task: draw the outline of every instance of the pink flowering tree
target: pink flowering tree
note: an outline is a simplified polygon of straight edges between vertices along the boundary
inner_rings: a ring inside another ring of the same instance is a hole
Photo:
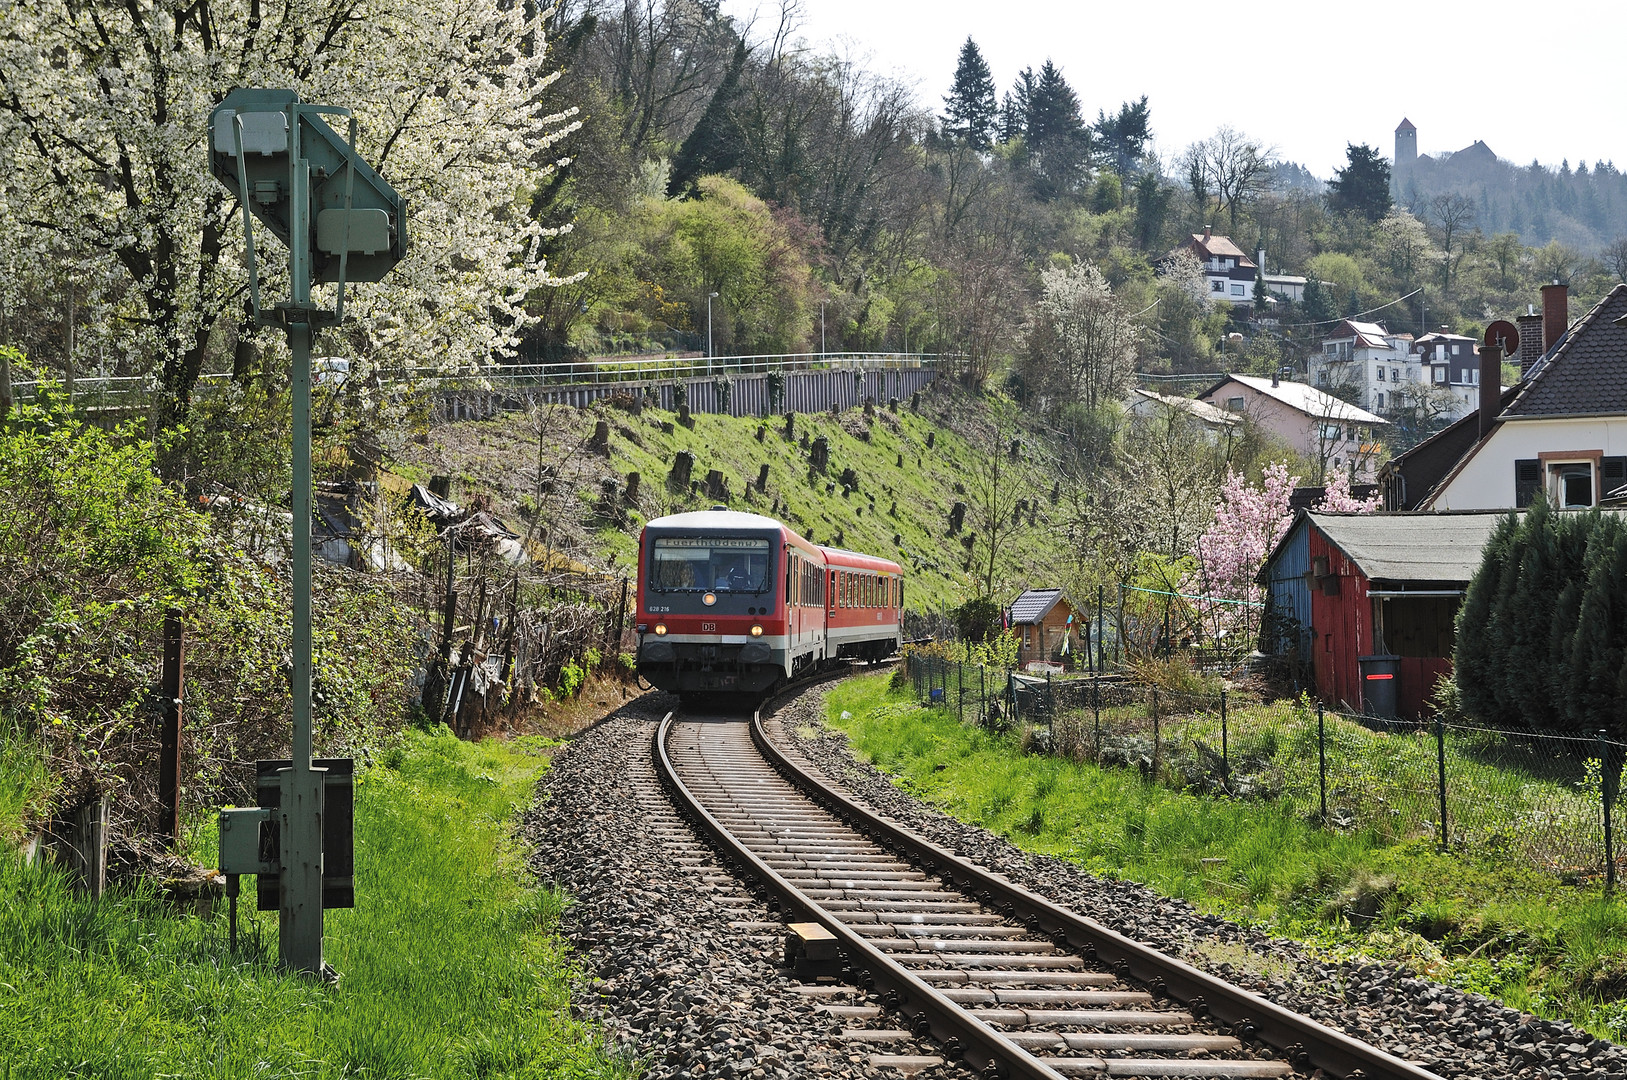
[[[1318,511],[1350,513],[1371,513],[1381,508],[1382,502],[1381,494],[1376,491],[1367,499],[1356,499],[1351,492],[1349,473],[1342,470],[1333,470],[1326,484],[1324,497],[1315,505]]]
[[[1242,475],[1229,471],[1220,491],[1213,522],[1197,541],[1198,571],[1185,583],[1188,590],[1202,596],[1196,606],[1217,640],[1241,635],[1250,642],[1259,625],[1266,592],[1253,580],[1266,558],[1292,521],[1288,500],[1299,478],[1290,476],[1286,465],[1280,463],[1267,467],[1260,487],[1251,486]]]

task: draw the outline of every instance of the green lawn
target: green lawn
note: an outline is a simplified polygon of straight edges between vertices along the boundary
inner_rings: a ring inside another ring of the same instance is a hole
[[[694,454],[693,480],[704,481],[713,468],[728,478],[730,509],[773,514],[823,545],[832,543],[900,561],[909,575],[906,600],[910,610],[935,610],[960,604],[970,593],[974,575],[966,569],[968,529],[951,538],[947,523],[955,502],[973,503],[978,463],[988,452],[965,435],[989,421],[988,401],[948,388],[922,394],[919,414],[903,402],[896,414],[883,406],[868,421],[860,409],[795,415],[795,438],[784,439],[784,419],[695,414],[691,428],[676,423],[676,414],[651,408],[636,416],[613,408],[559,409],[549,414],[550,437],[569,447],[587,438],[600,417],[610,422],[609,448],[576,490],[581,517],[590,524],[590,557],[624,568],[635,558],[637,534],[647,516],[710,508],[718,499],[666,486],[672,463],[681,450]],[[494,497],[500,509],[523,504],[534,490],[537,434],[525,413],[506,413],[486,421],[464,421],[435,430],[427,447],[408,446],[392,470],[406,477],[437,471],[454,473],[453,498],[466,503],[478,492]],[[1020,494],[1036,502],[1034,523],[1006,539],[1010,565],[1045,578],[1058,559],[1049,523],[1051,474],[1045,440],[1025,432],[1033,462],[1021,491],[1014,488],[1001,498],[1013,502]],[[624,484],[627,473],[641,476],[640,507],[622,530],[595,518],[600,478]],[[810,476],[809,452],[801,442],[825,437],[830,461],[824,474]],[[838,482],[845,469],[853,469],[859,487],[844,497]],[[765,464],[770,471],[766,493],[751,488]]]
[[[1099,874],[1139,881],[1195,905],[1331,951],[1403,959],[1428,975],[1550,1017],[1564,1017],[1606,1038],[1627,1036],[1627,903],[1603,898],[1598,887],[1582,889],[1486,848],[1440,854],[1427,839],[1400,839],[1371,829],[1342,832],[1321,829],[1292,801],[1229,800],[1146,782],[1137,771],[1024,754],[1016,735],[996,736],[959,722],[949,710],[922,708],[906,690],[890,691],[886,675],[841,683],[828,695],[829,723],[847,734],[857,753],[894,777],[899,785],[958,818],[986,826],[1027,850],[1061,856]]]
[[[530,883],[512,825],[548,762],[541,745],[460,742],[443,733],[415,736],[357,779],[357,909],[327,915],[327,957],[343,976],[336,990],[275,974],[275,913],[253,913],[251,880],[244,883],[244,947],[238,956],[228,952],[224,911],[207,918],[177,912],[148,891],[112,894],[97,904],[75,898],[60,875],[0,858],[0,1078],[253,1078],[626,1077],[632,1070],[608,1057],[592,1030],[568,1018],[568,962],[554,929],[565,898]]]

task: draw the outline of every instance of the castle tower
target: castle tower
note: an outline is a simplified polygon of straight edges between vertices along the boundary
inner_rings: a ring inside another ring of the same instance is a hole
[[[1417,160],[1417,129],[1408,119],[1404,118],[1395,130],[1394,171],[1398,173],[1402,170],[1411,166]]]

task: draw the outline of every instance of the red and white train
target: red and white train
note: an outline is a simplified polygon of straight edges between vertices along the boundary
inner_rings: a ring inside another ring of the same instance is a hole
[[[898,650],[904,590],[902,568],[889,560],[810,543],[780,521],[754,514],[716,509],[668,516],[649,521],[641,533],[637,592],[638,672],[654,686],[683,695],[712,692],[766,693],[789,680],[842,658],[881,659]]]

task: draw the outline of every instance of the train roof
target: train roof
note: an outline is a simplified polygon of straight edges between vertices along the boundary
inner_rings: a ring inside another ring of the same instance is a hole
[[[828,565],[850,567],[890,573],[902,574],[902,567],[895,562],[879,557],[839,548],[817,545],[824,555]]]
[[[674,514],[650,520],[646,524],[647,528],[701,529],[707,530],[730,529],[756,529],[789,530],[782,522],[766,516],[744,512],[728,510],[708,510]]]
[[[707,532],[750,530],[778,530],[794,538],[799,543],[819,552],[829,564],[890,573],[903,574],[902,566],[890,560],[840,548],[811,544],[783,522],[767,516],[745,512],[721,509],[687,512],[665,516],[647,521],[645,528],[688,530]]]

